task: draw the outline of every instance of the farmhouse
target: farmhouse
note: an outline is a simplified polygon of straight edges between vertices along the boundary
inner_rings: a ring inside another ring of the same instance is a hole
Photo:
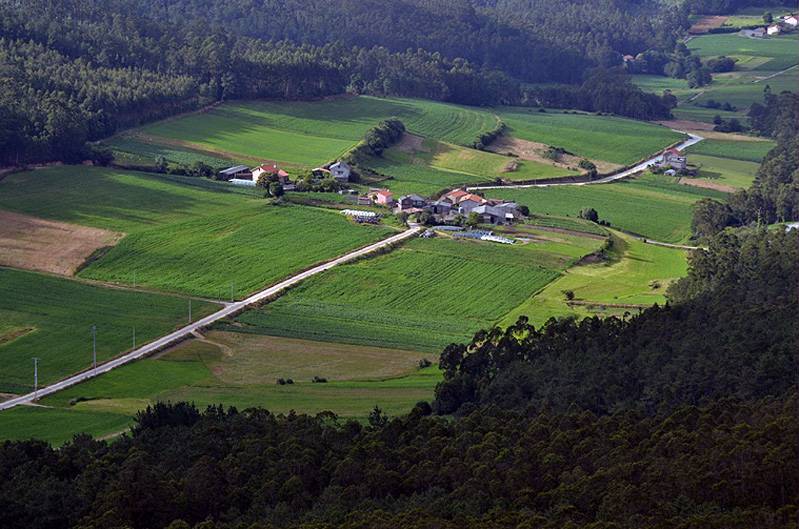
[[[218,176],[220,180],[228,181],[235,178],[238,179],[251,179],[251,171],[247,166],[243,165],[238,165],[219,171]]]
[[[662,160],[659,164],[661,168],[671,168],[681,172],[687,169],[687,157],[681,154],[681,152],[673,148],[664,152]]]
[[[781,27],[777,24],[769,25],[766,31],[768,35],[777,35],[782,31]]]
[[[387,189],[374,189],[370,191],[368,196],[377,204],[386,206],[391,207],[394,203],[393,195],[391,191]]]
[[[445,194],[441,198],[441,200],[445,200],[449,202],[454,205],[458,203],[460,199],[470,194],[462,189],[456,189]]]
[[[509,213],[506,214],[504,209],[489,205],[481,205],[474,208],[472,212],[478,215],[481,223],[486,224],[505,224],[505,223],[513,220],[513,215]],[[510,215],[510,219],[506,218],[506,215]]]
[[[429,204],[430,210],[433,214],[445,216],[449,215],[452,209],[452,204],[447,200],[439,200],[433,202]]]
[[[345,182],[349,181],[351,173],[351,168],[349,164],[344,161],[338,161],[331,165],[329,169],[334,179],[338,181]]]
[[[794,28],[796,28],[799,23],[797,19],[796,15],[790,15],[783,18],[782,22],[785,24]]]
[[[326,168],[322,167],[318,167],[311,170],[312,174],[314,178],[321,179],[327,178],[333,176],[330,170]]]
[[[252,180],[257,183],[258,179],[263,175],[276,175],[280,184],[285,184],[289,182],[289,174],[280,168],[274,163],[264,163],[252,170],[251,175]]]
[[[427,201],[422,197],[415,194],[411,194],[402,196],[399,200],[399,208],[404,211],[409,210],[415,208],[423,209],[427,205]]]
[[[479,206],[487,204],[487,200],[480,196],[475,194],[468,194],[459,200],[457,204],[458,208],[458,212],[462,214],[467,215],[475,208]]]

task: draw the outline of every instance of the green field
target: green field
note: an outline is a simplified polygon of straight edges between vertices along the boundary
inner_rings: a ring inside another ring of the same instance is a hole
[[[534,109],[516,108],[499,110],[499,115],[509,127],[511,135],[520,139],[562,147],[578,156],[619,164],[627,165],[647,157],[680,140],[683,136],[662,126],[623,118],[576,113],[567,114],[554,110],[543,113]]]
[[[762,58],[766,60],[759,60],[751,69],[766,71],[779,71],[799,63],[799,55],[797,55],[797,39],[796,35],[774,37],[765,39],[756,39],[744,37],[737,34],[715,34],[698,36],[692,39],[688,44],[693,53],[703,58],[715,57],[724,55],[741,59],[742,64],[752,58]]]
[[[702,155],[694,155],[690,157],[691,163],[695,163],[701,165],[697,178],[690,178],[685,180],[700,180],[715,184],[741,189],[745,189],[751,187],[760,164],[759,163],[733,159]]]
[[[388,235],[392,230],[382,226],[357,226],[332,210],[292,205],[271,205],[253,193],[203,179],[153,176],[108,169],[67,166],[11,175],[0,182],[0,207],[41,217],[108,229],[128,234],[118,244],[81,271],[79,277],[130,284],[215,298],[240,297],[297,271]]]
[[[632,81],[646,91],[658,94],[669,88],[679,101],[679,106],[672,111],[676,118],[711,123],[716,115],[728,120],[734,118],[746,123],[748,119],[746,114],[752,102],[762,102],[764,87],[769,86],[774,94],[786,90],[795,91],[799,83],[799,68],[794,67],[799,63],[799,41],[796,34],[764,39],[752,39],[733,34],[709,34],[692,38],[687,46],[704,60],[723,55],[737,59],[735,71],[714,74],[712,84],[700,88],[689,89],[685,80],[651,75],[632,75]],[[729,111],[705,107],[710,100],[733,105],[737,110]]]
[[[415,239],[390,254],[344,266],[305,282],[275,302],[260,309],[245,313],[237,319],[237,326],[222,326],[231,330],[335,342],[375,345],[437,352],[448,343],[467,341],[475,331],[486,327],[556,277],[559,271],[601,245],[601,240],[564,235],[535,243],[505,246],[484,242],[451,240],[443,237],[429,240]]]
[[[282,354],[280,344],[266,351],[250,352],[243,348],[232,355],[225,355],[214,345],[192,339],[164,356],[139,361],[58,393],[41,401],[46,408],[17,408],[0,413],[0,439],[23,439],[35,437],[59,444],[80,431],[100,436],[119,433],[127,429],[137,411],[156,401],[188,400],[201,407],[219,403],[241,409],[254,406],[264,407],[276,413],[287,413],[292,410],[309,413],[331,410],[343,417],[364,420],[375,404],[391,415],[406,413],[417,401],[430,399],[441,376],[436,366],[419,370],[416,363],[424,354],[354,347],[358,362],[340,362],[341,356],[333,357],[313,342],[301,342]],[[275,383],[275,372],[295,379],[295,384],[282,386]],[[313,384],[308,375],[314,368],[308,366],[316,366],[314,372],[329,379],[326,384]],[[229,370],[236,374],[246,373],[246,380],[231,380]],[[386,363],[393,366],[392,376],[386,376]],[[305,343],[307,351],[297,351]]]
[[[397,194],[414,193],[430,195],[447,188],[491,182],[499,178],[504,180],[521,181],[577,175],[577,171],[570,170],[528,160],[520,160],[494,153],[465,148],[431,140],[424,140],[417,150],[411,150],[400,147],[393,147],[384,152],[382,157],[371,157],[367,166],[377,172],[392,177],[380,183]],[[508,171],[509,164],[515,164],[514,170]]]
[[[582,186],[556,186],[540,188],[493,190],[488,193],[490,197],[512,200],[528,206],[533,213],[567,216],[576,216],[581,209],[591,207],[597,210],[601,218],[609,221],[613,226],[664,242],[677,243],[689,240],[693,203],[704,197],[724,198],[725,194],[715,191],[679,185],[673,177],[645,175],[634,179],[605,184]]]
[[[138,141],[192,148],[246,161],[257,160],[274,160],[290,166],[311,167],[334,159],[346,151],[362,138],[367,129],[390,117],[399,117],[410,131],[434,139],[462,145],[470,145],[480,133],[495,128],[496,118],[492,113],[473,108],[421,100],[365,97],[334,98],[315,102],[277,102],[259,101],[228,103],[202,113],[194,113],[148,125],[134,131]]]
[[[33,390],[33,357],[40,358],[39,381],[42,386],[91,366],[92,354],[91,325],[97,325],[97,361],[104,361],[132,348],[134,328],[138,345],[152,340],[188,322],[188,299],[162,295],[95,286],[76,281],[36,273],[0,268],[0,359],[4,368],[0,372],[0,392],[19,393]],[[211,313],[220,306],[198,300],[192,300],[192,318],[196,319]]]
[[[526,315],[536,327],[547,321],[550,317],[574,315],[578,317],[608,314],[618,314],[628,311],[635,313],[635,308],[620,305],[638,305],[645,306],[665,302],[665,291],[671,281],[685,275],[687,270],[686,252],[648,244],[615,231],[613,238],[613,244],[605,262],[575,266],[569,269],[558,279],[508,313],[502,321],[503,326],[511,324],[521,315]],[[575,295],[573,304],[567,304],[564,292],[571,290]]]
[[[742,141],[711,139],[707,139],[689,147],[686,151],[689,155],[694,154],[698,154],[759,163],[771,149],[775,146],[774,142],[769,140],[757,141]]]
[[[137,138],[132,134],[124,133],[103,141],[103,145],[110,147],[114,154],[114,162],[120,165],[145,166],[154,166],[154,162],[161,156],[169,163],[192,165],[197,160],[216,168],[230,166],[233,162],[229,159],[218,156],[209,155],[199,151],[173,146],[148,142]],[[255,164],[259,160],[248,160],[244,158],[236,161],[248,162]]]

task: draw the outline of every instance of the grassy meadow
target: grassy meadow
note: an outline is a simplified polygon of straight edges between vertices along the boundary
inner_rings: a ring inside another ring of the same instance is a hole
[[[40,358],[39,385],[46,385],[90,366],[92,358],[91,325],[97,325],[97,361],[104,361],[132,348],[134,328],[138,345],[163,335],[188,321],[188,298],[102,287],[42,274],[0,268],[0,359],[4,368],[0,372],[0,392],[21,393],[33,390],[33,357]],[[192,318],[197,319],[219,309],[218,305],[198,300],[192,300]]]
[[[543,324],[551,317],[572,315],[580,317],[597,315],[620,314],[626,311],[637,312],[633,307],[615,307],[611,305],[639,305],[643,307],[665,302],[665,292],[670,282],[685,275],[687,270],[686,251],[652,245],[615,231],[612,238],[613,243],[606,253],[607,260],[597,263],[579,265],[569,268],[564,274],[508,313],[502,320],[503,325],[513,324],[520,315],[526,315],[535,326]],[[567,302],[563,291],[574,292],[574,303]]]
[[[488,191],[489,197],[511,200],[527,205],[534,214],[576,216],[582,208],[592,207],[598,211],[601,219],[608,220],[613,226],[663,242],[677,243],[689,240],[693,204],[701,198],[710,197],[721,199],[726,195],[717,191],[680,185],[674,177],[644,175],[637,178],[606,184],[582,186],[555,186],[540,188],[506,189]]]
[[[272,206],[252,191],[196,178],[152,176],[109,169],[65,166],[11,175],[0,182],[0,207],[45,218],[110,229],[128,234],[117,244],[78,273],[81,277],[216,298],[240,297],[303,268],[380,239],[393,231],[385,226],[357,226],[333,210],[294,205]]]
[[[524,140],[562,147],[578,156],[624,165],[627,165],[647,157],[680,140],[682,135],[659,125],[611,116],[599,116],[575,112],[566,114],[562,111],[554,110],[542,113],[532,108],[499,109],[499,115],[509,127],[511,136]]]
[[[34,436],[57,444],[67,440],[75,433],[86,432],[100,436],[122,432],[129,427],[137,411],[156,401],[188,400],[201,406],[220,403],[242,409],[254,406],[264,407],[275,413],[332,411],[343,417],[364,420],[375,405],[392,415],[406,413],[417,401],[430,399],[441,374],[435,366],[419,370],[418,361],[426,355],[416,352],[243,335],[239,333],[211,332],[205,341],[193,340],[184,342],[162,356],[138,361],[42,400],[46,408],[17,408],[0,413],[0,439],[24,439]],[[277,385],[275,377],[293,378],[294,385]],[[312,376],[326,376],[328,383],[312,383]]]
[[[409,149],[402,146],[395,146],[385,151],[381,157],[371,157],[367,165],[376,172],[392,177],[380,183],[398,194],[411,193],[431,195],[446,188],[490,182],[499,179],[514,181],[521,181],[577,175],[577,171],[571,170],[529,160],[521,160],[489,152],[470,149],[432,140],[426,139],[417,148]],[[510,163],[514,166],[513,170],[509,170]]]
[[[799,57],[797,53],[797,38],[795,34],[764,39],[750,38],[734,34],[715,34],[698,36],[690,40],[688,47],[695,54],[704,59],[724,55],[739,59],[739,64],[749,69],[765,71],[777,71],[785,69],[799,63]]]
[[[696,178],[686,178],[685,181],[693,181],[697,180],[704,181],[710,184],[724,186],[739,189],[745,189],[751,187],[755,179],[759,164],[754,162],[703,155],[695,155],[691,156],[691,163],[702,165]]]
[[[759,163],[764,157],[775,145],[774,141],[766,140],[759,141],[752,137],[753,141],[743,141],[716,139],[707,139],[689,147],[686,151],[689,156],[693,154],[705,155],[736,160],[746,161]]]
[[[287,166],[312,167],[334,159],[346,151],[362,138],[367,129],[390,117],[399,117],[410,131],[434,139],[460,145],[470,145],[480,133],[494,128],[497,118],[489,111],[423,100],[364,97],[335,98],[311,102],[284,102],[258,101],[227,103],[201,113],[194,113],[153,123],[121,136],[123,143],[117,146],[129,155],[141,152],[143,156],[149,156],[166,147],[190,148],[214,156],[250,162],[254,160],[274,160]],[[123,142],[131,138],[144,145],[139,149]]]
[[[273,303],[241,315],[233,325],[220,324],[221,328],[242,332],[293,337],[304,337],[315,340],[401,348],[437,353],[446,343],[467,341],[474,332],[487,326],[555,278],[562,269],[601,246],[602,240],[563,235],[525,244],[506,246],[483,242],[449,239],[443,236],[433,239],[416,239],[388,254],[337,268],[303,283]]]

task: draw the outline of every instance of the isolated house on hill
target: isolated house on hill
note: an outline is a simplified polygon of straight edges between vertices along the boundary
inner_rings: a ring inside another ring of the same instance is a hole
[[[678,171],[684,171],[687,167],[687,157],[682,154],[681,152],[673,148],[664,152],[660,167],[676,169]]]
[[[334,179],[338,181],[345,182],[349,181],[351,173],[351,166],[347,163],[343,161],[338,161],[331,165],[330,165],[329,169]]]

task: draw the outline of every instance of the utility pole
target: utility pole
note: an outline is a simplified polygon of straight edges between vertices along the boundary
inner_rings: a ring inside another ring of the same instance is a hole
[[[96,372],[97,365],[96,350],[96,325],[93,324],[91,328],[93,345],[93,368]]]
[[[38,362],[39,358],[38,357],[34,357],[33,359],[34,363],[34,400],[38,400]]]

